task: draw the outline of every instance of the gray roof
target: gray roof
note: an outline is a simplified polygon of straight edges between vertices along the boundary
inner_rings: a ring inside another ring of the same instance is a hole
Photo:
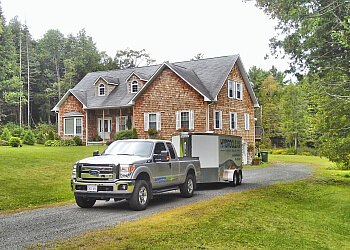
[[[117,70],[103,71],[88,73],[73,89],[69,90],[56,106],[53,110],[57,111],[58,108],[71,92],[84,106],[84,108],[91,109],[121,107],[130,105],[131,101],[135,100],[157,76],[161,72],[164,67],[168,67],[197,91],[208,101],[215,101],[229,73],[235,64],[237,63],[252,99],[255,106],[258,106],[256,98],[247,76],[239,55],[212,58],[172,63],[166,62],[160,65],[147,66],[143,67]],[[133,72],[144,80],[148,81],[139,93],[128,93],[127,80]],[[117,84],[112,92],[107,96],[96,96],[94,83],[101,77],[111,84]]]

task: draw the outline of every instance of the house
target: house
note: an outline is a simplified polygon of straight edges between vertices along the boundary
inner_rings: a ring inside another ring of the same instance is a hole
[[[113,132],[135,128],[139,138],[148,138],[148,129],[157,129],[159,135],[169,140],[173,134],[184,128],[194,132],[208,132],[237,135],[242,137],[244,164],[250,158],[248,150],[249,145],[255,145],[254,107],[260,107],[239,55],[212,58],[173,63],[165,62],[163,64],[136,68],[88,73],[73,89],[69,89],[53,109],[58,115],[58,130],[61,138],[68,139],[79,135],[87,145],[90,139],[98,135],[105,141],[113,138]]]

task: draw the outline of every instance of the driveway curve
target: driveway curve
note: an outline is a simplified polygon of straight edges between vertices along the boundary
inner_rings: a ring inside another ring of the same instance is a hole
[[[0,216],[0,249],[23,249],[27,246],[31,246],[37,243],[46,243],[55,240],[59,240],[81,234],[90,230],[103,229],[109,226],[114,226],[122,222],[129,221],[135,221],[140,218],[153,215],[166,210],[185,205],[206,200],[229,193],[240,192],[253,189],[262,186],[266,186],[276,182],[283,182],[292,181],[305,178],[310,176],[312,169],[307,168],[307,164],[275,164],[274,167],[250,169],[244,170],[242,185],[235,187],[231,187],[223,183],[209,184],[200,184],[193,197],[189,199],[180,198],[180,191],[174,191],[156,195],[149,203],[148,208],[144,211],[130,211],[127,201],[122,201],[116,202],[112,201],[106,202],[102,201],[98,201],[93,208],[87,209],[78,208],[77,204],[52,208],[43,208],[11,215],[4,216]]]

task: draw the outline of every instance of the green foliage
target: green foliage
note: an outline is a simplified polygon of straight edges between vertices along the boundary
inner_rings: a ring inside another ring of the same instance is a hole
[[[27,130],[25,134],[23,139],[23,143],[27,145],[34,145],[34,144],[36,140],[36,139],[32,130]]]
[[[21,142],[20,139],[21,138],[15,137],[11,137],[11,139],[9,141],[9,145],[13,147],[19,147]]]
[[[132,139],[138,139],[138,137],[137,133],[136,128],[133,128],[132,131],[132,137],[131,135]]]
[[[47,140],[44,145],[47,146],[57,147],[61,145],[61,141],[59,140]]]
[[[40,130],[36,137],[36,142],[39,144],[45,144],[45,140],[46,141],[44,133],[41,131]]]
[[[73,140],[77,146],[83,146],[83,144],[82,140],[79,136],[75,136],[73,139]]]
[[[132,130],[124,130],[117,132],[115,135],[115,140],[118,141],[116,140],[132,139],[132,134],[133,136]]]
[[[24,128],[19,127],[15,127],[13,130],[12,134],[14,137],[18,137],[23,138],[24,132],[25,132]]]
[[[74,140],[68,139],[67,139],[63,141],[62,140],[60,146],[77,146],[77,145]]]
[[[4,140],[0,140],[0,146],[9,146],[9,142]]]
[[[49,130],[47,138],[47,140],[55,140],[54,134],[52,130]]]
[[[12,136],[8,128],[6,128],[3,130],[3,134],[2,132],[0,139],[3,140],[8,141],[10,140]]]
[[[158,133],[159,132],[155,129],[149,129],[147,132],[148,134],[151,138],[157,135]]]

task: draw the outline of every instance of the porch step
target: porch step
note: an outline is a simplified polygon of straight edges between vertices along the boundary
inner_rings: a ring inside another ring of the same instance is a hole
[[[87,142],[87,146],[100,146],[105,145],[105,142],[101,141],[94,141],[90,142],[91,141]]]

